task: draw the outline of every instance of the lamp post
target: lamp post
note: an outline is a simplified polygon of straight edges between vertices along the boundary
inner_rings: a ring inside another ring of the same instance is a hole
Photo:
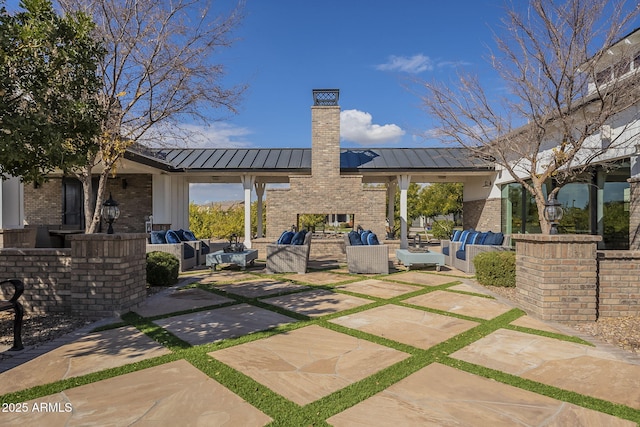
[[[108,223],[108,229],[107,234],[113,234],[114,232],[112,226],[113,222],[119,217],[120,211],[118,207],[118,203],[112,199],[111,192],[108,200],[104,202],[101,211],[101,215],[104,220]]]
[[[546,204],[545,203],[544,215],[545,219],[550,222],[551,226],[549,234],[558,234],[558,230],[557,226],[558,222],[562,219],[563,215],[563,210],[560,203],[556,200],[554,195],[550,195]]]

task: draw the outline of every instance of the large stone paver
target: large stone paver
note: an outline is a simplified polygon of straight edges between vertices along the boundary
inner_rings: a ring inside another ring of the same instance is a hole
[[[26,402],[28,408],[49,402],[63,409],[59,412],[35,412],[31,410],[24,414],[14,414],[0,413],[0,424],[7,426],[103,426],[151,425],[176,426],[196,425],[201,426],[262,426],[272,421],[269,417],[185,361],[181,360],[90,384],[70,389],[60,393]]]
[[[345,290],[347,291],[386,299],[395,297],[404,294],[416,291],[422,289],[419,287],[405,284],[395,283],[377,279],[369,279],[336,286],[336,289]]]
[[[290,282],[273,280],[274,279],[252,279],[254,280],[218,285],[217,287],[226,292],[250,298],[254,298],[266,296],[279,293],[290,292],[296,291],[302,289],[308,288],[307,286],[297,285]]]
[[[436,363],[428,366],[400,381],[374,396],[328,419],[329,424],[338,427],[360,425],[375,426],[490,426],[494,427],[531,426],[606,426],[610,427],[635,426],[635,423],[536,394]]]
[[[317,317],[342,311],[367,304],[372,303],[371,300],[333,292],[321,289],[302,292],[290,295],[287,295],[264,299],[262,301],[269,304],[287,309],[293,312],[312,317]]]
[[[441,275],[417,272],[415,271],[410,271],[408,272],[398,273],[390,276],[389,279],[394,280],[405,282],[429,286],[437,286],[452,282],[455,279]]]
[[[487,298],[444,291],[436,291],[431,293],[420,295],[403,301],[407,303],[440,310],[472,317],[483,319],[492,319],[511,310],[511,307],[492,299]]]
[[[408,357],[408,354],[373,343],[313,325],[267,338],[209,353],[213,357],[245,374],[274,391],[300,405],[305,405],[373,374]]]
[[[531,316],[526,315],[517,319],[511,323],[512,325],[522,327],[544,331],[553,333],[562,334],[562,332],[556,328],[549,325],[549,324],[535,318]]]
[[[158,294],[149,298],[137,308],[136,307],[133,311],[144,317],[148,317],[162,315],[175,312],[183,311],[221,304],[234,300],[196,288],[189,289],[177,289],[172,292],[165,294]]]
[[[618,360],[611,354],[585,345],[508,330],[501,329],[474,343],[452,354],[452,357],[554,386],[640,409],[640,366]]]
[[[228,338],[233,338],[254,332],[273,328],[283,324],[295,322],[295,319],[248,304],[236,305],[157,320],[153,322],[166,329],[181,339],[192,345],[199,345],[213,342]]]
[[[0,374],[0,395],[10,392],[21,390],[48,383],[116,367],[167,354],[169,350],[163,347],[132,327],[125,327],[116,329],[93,333],[84,336],[76,341],[62,346],[21,365]]]
[[[427,349],[473,327],[479,323],[440,315],[406,307],[387,305],[331,320],[331,322],[344,326],[373,334],[420,348]]]
[[[336,274],[331,272],[325,271],[315,271],[313,272],[309,272],[305,274],[296,274],[285,276],[289,279],[304,283],[307,283],[315,285],[329,285],[338,283],[343,282],[348,280],[352,280],[352,278],[346,275]]]

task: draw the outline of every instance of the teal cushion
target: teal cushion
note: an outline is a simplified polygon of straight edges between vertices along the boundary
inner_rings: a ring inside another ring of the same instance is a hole
[[[180,243],[181,241],[176,231],[172,230],[168,230],[166,233],[166,241],[171,244]]]

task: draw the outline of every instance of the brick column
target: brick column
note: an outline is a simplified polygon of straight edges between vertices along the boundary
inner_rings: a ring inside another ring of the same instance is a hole
[[[565,235],[517,234],[512,236],[516,243],[516,282],[518,303],[529,313],[543,320],[549,320],[567,323],[574,323],[586,321],[595,321],[597,317],[597,263],[596,256],[597,242],[601,241],[601,236],[585,235]]]
[[[335,178],[340,176],[340,106],[315,106],[311,107],[312,113],[312,175],[327,178],[331,177]]]
[[[143,233],[133,233],[129,234],[91,234],[70,236],[71,244],[71,276],[70,283],[72,312],[91,318],[101,318],[125,313],[142,301],[146,294],[146,252],[145,248],[147,235]]]

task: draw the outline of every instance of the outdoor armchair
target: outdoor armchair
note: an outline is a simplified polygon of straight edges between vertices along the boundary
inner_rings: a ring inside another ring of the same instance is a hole
[[[388,245],[351,245],[347,234],[344,235],[348,269],[349,273],[362,274],[389,274],[389,249]]]
[[[306,232],[303,244],[299,245],[291,244],[268,244],[266,247],[267,251],[266,268],[267,273],[276,273],[295,272],[301,274],[306,274],[309,257],[312,232]]]

